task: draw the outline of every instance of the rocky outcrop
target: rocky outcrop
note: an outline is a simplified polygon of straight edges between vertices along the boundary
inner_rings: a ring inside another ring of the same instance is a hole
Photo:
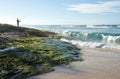
[[[26,38],[17,40],[9,44],[11,45],[8,46],[17,46],[11,49],[10,47],[5,49],[3,49],[5,50],[0,52],[0,78],[7,79],[20,79],[37,74],[43,73],[47,72],[52,71],[55,69],[52,67],[61,64],[68,64],[72,61],[81,60],[80,53],[80,49],[79,49],[75,46],[65,42],[63,42],[57,39],[54,39],[46,37],[44,38],[36,37],[32,38],[34,37],[30,38]]]
[[[54,66],[61,64],[68,64],[72,61],[81,60],[81,58],[80,49],[73,45],[69,43],[58,40],[60,39],[55,39],[53,38],[58,38],[56,34],[51,32],[42,31],[34,29],[25,28],[21,27],[17,27],[10,25],[5,25],[7,24],[1,25],[0,23],[0,79],[24,79],[28,77],[33,75],[40,74],[52,71],[54,70]]]

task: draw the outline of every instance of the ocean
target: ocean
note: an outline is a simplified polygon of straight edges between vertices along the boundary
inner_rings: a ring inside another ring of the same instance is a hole
[[[120,49],[120,25],[26,25],[27,27],[34,28],[38,29],[43,30],[54,32],[61,36],[65,37],[60,39],[63,41],[68,42],[76,45],[80,47],[96,48],[105,48],[116,49]]]

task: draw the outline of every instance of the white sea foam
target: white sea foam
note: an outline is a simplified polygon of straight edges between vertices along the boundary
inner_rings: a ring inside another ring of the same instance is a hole
[[[61,41],[63,41],[71,43],[78,46],[79,47],[83,47],[96,48],[105,48],[116,49],[120,49],[120,45],[107,44],[103,43],[93,42],[83,42],[79,40],[70,40],[62,38]]]
[[[91,25],[87,25],[88,28],[111,28],[108,26],[97,26]]]
[[[14,50],[18,47],[12,47],[14,46],[3,49],[0,49],[0,52],[3,52],[11,50]]]
[[[60,32],[58,33],[63,36],[69,38],[71,38],[76,39],[74,38],[84,41],[92,41],[92,42],[96,41],[108,43],[116,43],[120,44],[120,35],[113,34],[105,33],[95,33],[89,32],[91,33],[85,32],[79,32],[64,30],[66,31]]]
[[[102,35],[103,39],[104,40],[108,42],[108,43],[115,42],[117,42],[115,41],[120,39],[120,36],[108,36]]]
[[[119,28],[120,28],[120,25],[116,26]]]

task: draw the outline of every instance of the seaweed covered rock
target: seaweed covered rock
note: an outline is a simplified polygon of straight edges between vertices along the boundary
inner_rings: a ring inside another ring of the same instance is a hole
[[[37,60],[35,54],[28,51],[28,50],[20,48],[19,48],[15,50],[5,51],[7,52],[1,52],[0,55],[0,78],[3,79],[22,79],[27,77],[33,75],[40,73],[45,73],[44,71],[48,72],[53,70],[53,68],[49,65],[45,67],[43,64],[42,62],[41,64],[41,58],[42,60],[41,55],[39,58],[40,60]],[[41,65],[41,69],[39,69],[38,70],[37,65],[38,63],[40,67]]]
[[[58,39],[52,39],[54,38],[58,38],[56,34],[52,32],[42,31],[34,29],[27,28],[21,27],[17,27],[10,25],[4,24],[0,24],[0,79],[25,79],[25,78],[33,75],[40,74],[52,71],[54,70],[54,66],[61,64],[68,64],[72,61],[81,60],[81,58],[80,49],[76,47],[76,46],[66,42],[61,41]]]
[[[42,56],[48,58],[46,59],[44,60],[50,62],[53,62],[49,64],[55,65],[63,63],[68,63],[68,61],[79,60],[81,60],[80,54],[79,50],[80,52],[80,49],[73,45],[69,43],[61,41],[57,39],[47,38],[49,37],[41,38],[36,37],[32,38],[28,38],[24,39],[24,42],[20,42],[20,40],[17,41],[11,44],[18,46],[18,47],[22,47],[28,49],[33,53],[36,55],[37,53],[37,56],[42,55]],[[43,59],[42,61],[44,61]]]
[[[9,50],[1,52],[0,53],[0,77],[4,79],[20,79],[37,74],[45,73],[46,72],[53,71],[54,69],[53,67],[60,64],[68,64],[72,61],[81,60],[80,52],[80,49],[73,45],[69,43],[64,42],[57,39],[54,39],[46,37],[43,38],[39,37],[28,37],[30,38],[26,38],[18,39],[8,44],[10,45],[8,46],[12,46],[17,47],[13,50]]]

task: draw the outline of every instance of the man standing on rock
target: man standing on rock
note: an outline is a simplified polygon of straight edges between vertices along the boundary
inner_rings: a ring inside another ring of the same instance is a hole
[[[17,17],[17,25],[19,28],[19,23],[20,21]]]

